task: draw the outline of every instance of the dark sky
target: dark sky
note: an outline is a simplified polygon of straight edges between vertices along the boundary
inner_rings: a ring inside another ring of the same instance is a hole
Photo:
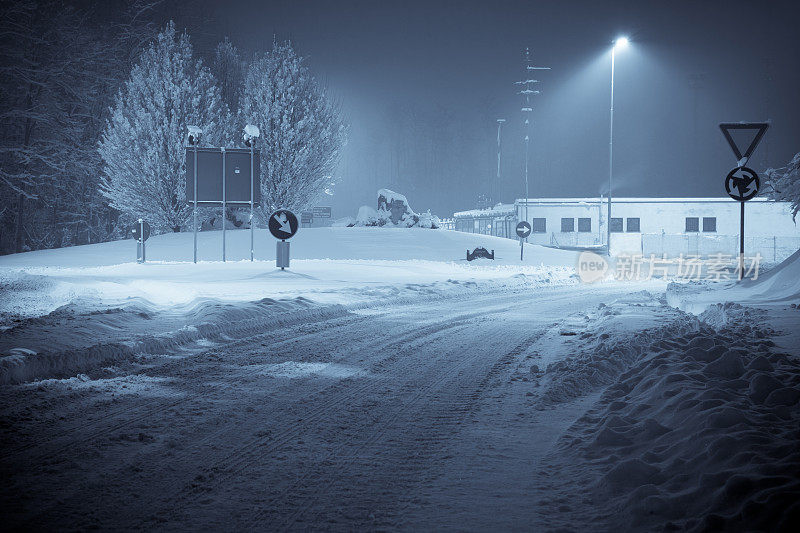
[[[620,34],[631,38],[631,46],[617,54],[615,85],[615,194],[630,196],[723,196],[723,178],[735,161],[716,125],[722,121],[771,119],[772,126],[750,164],[757,170],[785,164],[800,148],[800,42],[797,31],[800,9],[797,2],[645,2],[494,2],[205,1],[176,7],[176,22],[188,28],[201,54],[226,34],[246,53],[268,49],[273,39],[292,39],[341,102],[351,121],[351,138],[338,173],[341,178],[333,203],[337,216],[353,213],[361,203],[373,204],[377,187],[391,186],[406,194],[413,208],[447,216],[454,210],[473,208],[479,193],[509,202],[523,194],[521,104],[514,82],[523,78],[522,50],[530,46],[535,62],[553,69],[536,75],[542,95],[535,97],[531,152],[531,196],[595,196],[604,191],[608,173],[608,132],[611,41]],[[499,187],[494,187],[496,118],[508,119],[504,135],[503,174]]]

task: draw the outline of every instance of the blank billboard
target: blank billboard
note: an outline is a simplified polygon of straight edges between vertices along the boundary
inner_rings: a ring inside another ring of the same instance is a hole
[[[251,153],[249,149],[227,149],[223,152],[218,148],[197,148],[197,198],[198,204],[211,204],[220,205],[223,200],[223,157],[225,173],[225,202],[229,204],[249,204],[251,197]],[[194,175],[195,147],[186,147],[186,203],[194,203]],[[253,159],[254,179],[252,185],[254,204],[260,204],[261,195],[260,182],[260,160],[259,153],[255,151]]]

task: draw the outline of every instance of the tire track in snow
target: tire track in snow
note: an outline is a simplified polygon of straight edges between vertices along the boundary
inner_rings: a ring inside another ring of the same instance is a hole
[[[351,440],[340,443],[338,447],[328,452],[320,462],[325,465],[324,470],[347,472],[349,467],[371,450],[367,455],[373,457],[380,455],[377,450],[394,449],[407,449],[405,455],[410,457],[409,450],[415,450],[413,463],[405,463],[405,471],[402,476],[393,475],[391,485],[396,488],[401,486],[403,492],[409,489],[412,481],[424,468],[430,457],[441,452],[441,435],[453,429],[474,409],[490,381],[498,376],[522,352],[545,334],[546,329],[526,337],[523,341],[504,351],[488,369],[478,363],[487,357],[485,353],[474,350],[469,358],[458,358],[449,366],[433,365],[438,374],[427,378],[424,387],[414,387],[416,392],[410,400],[396,407],[393,412],[382,418],[380,424],[371,426],[372,432],[364,442],[356,443]],[[330,475],[329,480],[308,494],[302,495],[300,500],[293,495],[284,495],[284,499],[298,507],[293,513],[276,524],[270,523],[270,529],[291,530],[328,494],[342,488],[348,481]],[[425,426],[422,436],[407,431],[407,425],[398,427],[395,423],[411,411],[416,412],[423,408],[431,412],[425,413],[430,425]],[[310,468],[306,473],[283,491],[295,491],[319,472]],[[245,525],[245,529],[258,527],[266,513],[261,510]],[[465,381],[471,385],[465,388],[455,388],[461,392],[451,397],[444,393],[455,383]],[[451,352],[455,354],[462,353],[471,346],[471,340],[451,347]],[[320,520],[314,520],[322,511],[317,511],[309,522],[319,524]],[[411,381],[405,387],[415,386],[417,382]],[[382,522],[378,527],[388,525]],[[389,434],[395,439],[387,439]]]
[[[258,462],[260,458],[277,452],[321,421],[339,406],[385,385],[386,380],[371,378],[351,378],[331,385],[306,396],[305,401],[317,396],[326,396],[322,403],[309,410],[303,412],[302,424],[291,425],[279,432],[253,439],[229,451],[226,455],[203,468],[200,475],[214,482],[198,487],[190,485],[186,487],[179,479],[164,491],[169,494],[175,494],[170,500],[170,507],[178,507],[197,499],[207,492],[212,491]],[[380,348],[384,351],[393,351],[390,355],[372,365],[373,370],[383,367],[387,364],[400,358],[409,347],[409,342],[422,343],[433,336],[450,333],[466,326],[468,322],[479,317],[484,313],[477,312],[459,315],[453,319],[443,320],[421,328],[413,328],[405,334],[393,337],[391,341]],[[360,351],[360,346],[348,350],[348,354]],[[355,387],[352,382],[358,379],[365,379]],[[227,429],[221,429],[218,433],[224,433]],[[401,326],[408,329],[408,323]],[[373,338],[366,342],[374,342]]]

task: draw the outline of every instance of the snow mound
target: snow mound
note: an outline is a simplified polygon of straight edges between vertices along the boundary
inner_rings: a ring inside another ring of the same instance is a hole
[[[800,517],[800,360],[773,351],[773,342],[764,339],[770,331],[728,323],[717,330],[702,322],[692,329],[675,325],[641,333],[627,343],[597,347],[577,360],[585,369],[548,368],[548,372],[563,373],[557,393],[566,394],[566,385],[584,387],[584,383],[612,381],[597,403],[569,429],[548,459],[553,471],[553,490],[591,504],[594,516],[564,517],[564,527],[574,527],[577,520],[603,529],[636,530],[790,530]],[[563,479],[573,479],[583,488],[564,487]],[[614,377],[614,370],[621,367],[626,369]]]
[[[0,385],[20,383],[37,379],[60,378],[87,372],[102,366],[132,360],[140,354],[157,354],[172,353],[191,345],[204,348],[218,340],[229,340],[262,333],[272,328],[301,321],[316,320],[344,315],[347,311],[341,306],[317,306],[303,298],[281,301],[267,299],[247,304],[232,305],[213,300],[202,300],[165,312],[158,313],[144,302],[124,308],[117,308],[80,315],[61,309],[47,316],[29,319],[5,331],[0,341]],[[42,329],[51,333],[45,336],[41,335]]]

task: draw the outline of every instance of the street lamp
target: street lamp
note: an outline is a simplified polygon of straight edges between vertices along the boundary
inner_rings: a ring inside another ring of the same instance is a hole
[[[614,103],[614,84],[615,62],[615,56],[617,49],[624,49],[629,43],[628,38],[623,36],[616,39],[611,51],[611,68],[610,125],[609,158],[609,176],[607,206],[608,204],[607,215],[607,254],[610,258],[611,252],[610,246],[611,234],[611,214],[612,192],[613,162],[613,125]]]
[[[506,122],[506,119],[497,119],[498,130],[497,131],[497,166],[495,186],[496,202],[501,202],[501,189],[500,185],[501,173],[501,128],[503,123]]]

